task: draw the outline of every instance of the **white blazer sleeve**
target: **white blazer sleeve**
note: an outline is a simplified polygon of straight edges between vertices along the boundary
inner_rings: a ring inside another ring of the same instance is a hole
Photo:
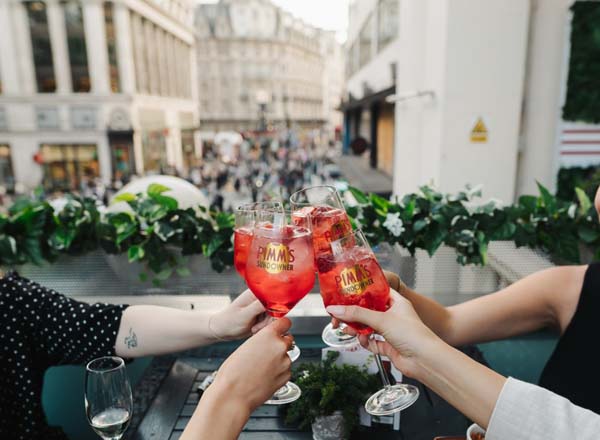
[[[566,439],[589,440],[596,440],[600,438],[600,415],[573,404],[568,400],[541,387],[509,378],[502,389],[491,418],[486,435],[486,440],[562,440]]]

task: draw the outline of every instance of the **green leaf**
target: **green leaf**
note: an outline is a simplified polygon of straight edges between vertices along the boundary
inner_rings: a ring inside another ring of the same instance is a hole
[[[155,278],[160,281],[162,281],[166,280],[171,276],[173,272],[173,268],[169,267],[162,270],[155,275]]]
[[[130,263],[136,261],[142,260],[144,258],[145,252],[142,246],[138,245],[133,245],[129,247],[128,252],[128,260]]]
[[[556,203],[556,199],[548,190],[548,189],[538,182],[536,182],[541,195],[541,197],[545,207],[547,208],[549,212],[553,213],[556,209],[557,205]]]
[[[189,268],[185,267],[177,267],[176,270],[177,274],[182,277],[186,277],[191,275]]]
[[[428,224],[428,222],[424,219],[420,219],[415,222],[413,226],[413,230],[416,232],[419,232],[425,228]]]
[[[162,193],[170,190],[170,188],[158,183],[153,183],[148,186],[147,190],[147,194],[151,197],[153,197],[162,194]]]
[[[119,202],[128,202],[132,201],[136,199],[136,195],[128,192],[124,192],[124,193],[119,194],[113,198],[112,203]]]
[[[17,255],[17,245],[16,241],[12,236],[4,235],[0,235],[0,260],[5,261],[12,261]]]
[[[600,231],[599,231],[588,226],[581,226],[578,230],[578,235],[580,239],[589,244],[595,242],[599,237],[600,239]]]
[[[172,197],[160,195],[161,194],[154,194],[149,196],[159,204],[164,207],[168,210],[170,211],[175,210],[178,208],[178,204],[177,200]]]
[[[146,282],[148,280],[148,276],[147,273],[143,272],[140,272],[139,275],[139,280],[142,282]]]
[[[387,213],[390,203],[389,201],[375,194],[370,194],[370,199],[375,209],[378,209],[384,212],[384,217],[386,212]]]
[[[589,198],[585,192],[581,188],[577,187],[576,186],[575,190],[579,203],[580,207],[579,211],[581,216],[582,216],[586,215],[592,206],[592,204]]]
[[[216,236],[211,239],[211,240],[206,248],[205,253],[206,257],[211,257],[216,250],[225,242],[224,238],[220,236]]]
[[[354,197],[359,204],[368,204],[369,200],[365,193],[354,187],[350,186],[349,185],[348,189]]]

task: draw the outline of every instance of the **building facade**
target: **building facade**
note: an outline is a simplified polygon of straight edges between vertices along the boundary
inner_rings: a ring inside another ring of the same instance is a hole
[[[304,129],[331,128],[339,125],[341,116],[338,110],[339,102],[343,88],[343,53],[332,32],[324,31],[307,24],[272,4],[269,0],[222,0],[215,4],[200,4],[196,10],[196,29],[198,33],[197,54],[201,120],[201,129],[211,131],[235,131],[277,129],[296,127]]]
[[[195,39],[192,24],[192,6],[188,0],[65,0],[23,1],[10,0],[0,2],[0,157],[0,179],[9,174],[4,185],[11,180],[32,189],[42,183],[48,189],[78,189],[86,178],[100,178],[105,184],[114,179],[127,180],[132,174],[157,173],[168,169],[183,172],[193,158],[193,130],[198,124],[197,90],[195,81]],[[9,161],[10,172],[5,165]]]
[[[347,55],[347,86],[344,98],[344,143],[347,151],[354,140],[360,137],[368,141],[371,166],[379,168],[393,176],[393,190],[397,195],[415,191],[420,185],[433,183],[446,192],[458,191],[467,184],[483,184],[484,197],[495,197],[507,203],[513,202],[520,194],[537,193],[536,180],[554,189],[561,155],[583,152],[561,152],[562,108],[564,101],[568,63],[570,7],[574,0],[491,0],[483,2],[464,0],[354,0],[350,7],[349,39],[345,48]],[[569,127],[567,131],[581,137],[595,132],[585,127],[577,131]],[[569,141],[580,150],[583,143],[592,141],[579,139]]]

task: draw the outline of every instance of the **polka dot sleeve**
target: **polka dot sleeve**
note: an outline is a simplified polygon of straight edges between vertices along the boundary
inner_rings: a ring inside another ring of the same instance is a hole
[[[24,278],[13,272],[0,281],[0,301],[6,302],[12,315],[11,322],[27,335],[30,345],[35,347],[39,357],[45,357],[49,365],[74,364],[84,364],[97,357],[115,354],[115,343],[123,312],[127,305],[89,304],[73,300]]]

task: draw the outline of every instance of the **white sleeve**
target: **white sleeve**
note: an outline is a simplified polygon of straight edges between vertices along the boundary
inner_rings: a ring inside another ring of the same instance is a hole
[[[600,438],[600,415],[573,404],[568,400],[541,387],[510,378],[504,385],[493,412],[486,435],[486,440],[561,440],[566,439],[589,440]]]

